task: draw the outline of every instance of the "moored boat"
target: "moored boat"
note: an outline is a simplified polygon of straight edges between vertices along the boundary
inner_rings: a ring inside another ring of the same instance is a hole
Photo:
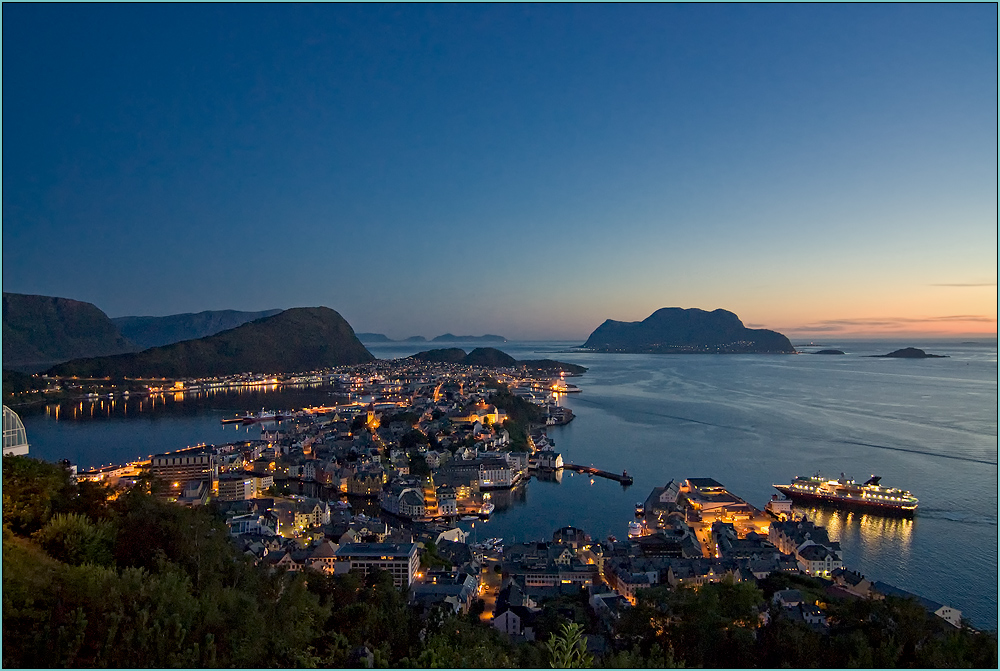
[[[880,476],[872,476],[862,484],[857,484],[842,473],[840,478],[836,480],[826,479],[818,474],[810,477],[797,476],[789,485],[772,485],[792,500],[848,509],[855,509],[887,515],[912,515],[918,504],[918,499],[911,495],[909,491],[880,486]]]

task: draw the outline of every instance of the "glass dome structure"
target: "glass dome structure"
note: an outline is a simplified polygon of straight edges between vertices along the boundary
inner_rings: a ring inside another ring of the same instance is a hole
[[[29,447],[26,438],[26,433],[22,422],[17,414],[5,405],[3,407],[3,455],[27,455]]]

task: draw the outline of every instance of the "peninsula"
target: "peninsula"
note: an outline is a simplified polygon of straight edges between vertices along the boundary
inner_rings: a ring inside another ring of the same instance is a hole
[[[408,358],[413,360],[429,363],[445,363],[472,366],[504,368],[524,368],[535,371],[554,372],[562,372],[572,374],[583,374],[588,368],[581,366],[548,359],[519,361],[502,351],[494,348],[485,347],[475,349],[467,354],[463,349],[457,348],[435,349],[417,353]]]
[[[623,353],[796,353],[787,336],[771,330],[747,328],[734,313],[721,309],[710,312],[696,308],[688,309],[674,307],[660,309],[641,322],[622,322],[608,319],[590,335],[583,348],[596,352]]]

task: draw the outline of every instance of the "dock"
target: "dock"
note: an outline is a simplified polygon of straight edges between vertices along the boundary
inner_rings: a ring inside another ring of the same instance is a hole
[[[632,476],[628,475],[626,470],[619,474],[613,473],[590,466],[583,466],[569,463],[563,464],[563,468],[574,471],[617,481],[624,486],[632,485],[634,481]]]

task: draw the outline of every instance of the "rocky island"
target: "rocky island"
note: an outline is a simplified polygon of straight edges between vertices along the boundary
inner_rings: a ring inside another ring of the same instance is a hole
[[[938,355],[928,353],[921,349],[911,347],[907,347],[882,355],[867,355],[871,358],[904,358],[911,359],[934,358],[948,358],[948,355]]]
[[[583,348],[594,352],[627,353],[796,353],[787,336],[771,330],[747,328],[734,313],[721,309],[710,312],[696,308],[686,309],[673,307],[660,309],[641,322],[622,322],[608,319],[590,335]]]

